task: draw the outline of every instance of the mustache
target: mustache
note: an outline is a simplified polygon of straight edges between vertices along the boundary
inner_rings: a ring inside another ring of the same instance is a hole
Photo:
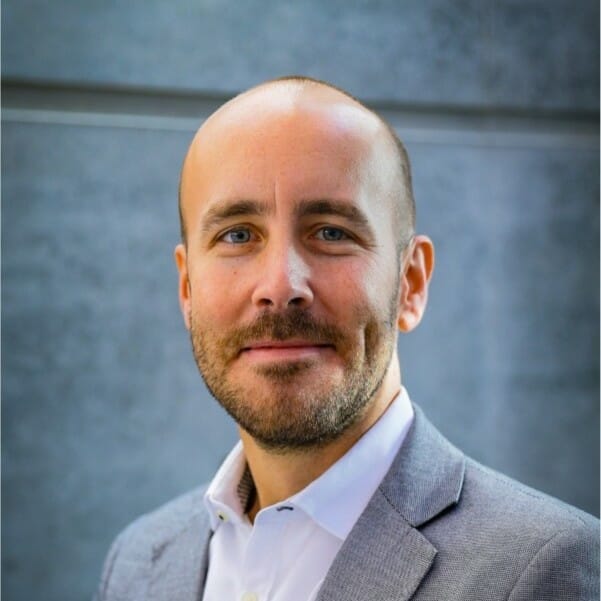
[[[253,322],[245,326],[237,328],[228,333],[224,340],[224,347],[228,355],[235,356],[255,341],[267,339],[277,341],[284,341],[295,338],[300,338],[314,344],[330,344],[337,347],[346,339],[344,332],[339,328],[322,320],[317,319],[306,310],[294,308],[282,313],[274,313],[268,312],[260,314]]]

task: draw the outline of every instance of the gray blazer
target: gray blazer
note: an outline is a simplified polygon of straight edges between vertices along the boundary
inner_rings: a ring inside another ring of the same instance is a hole
[[[599,522],[595,518],[482,466],[462,454],[439,433],[416,406],[415,421],[395,461],[337,555],[318,594],[318,601],[408,601],[526,601],[591,601],[599,599]],[[107,557],[97,597],[98,601],[200,601],[208,564],[208,545],[212,531],[202,500],[203,490],[198,489],[133,522],[115,541]]]

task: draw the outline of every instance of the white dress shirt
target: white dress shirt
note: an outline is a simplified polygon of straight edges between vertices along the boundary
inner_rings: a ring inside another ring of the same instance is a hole
[[[391,465],[404,440],[413,420],[414,412],[404,387],[382,416],[357,442],[351,449],[318,478],[302,490],[284,501],[259,510],[252,525],[245,513],[248,496],[253,488],[241,442],[236,445],[217,472],[204,497],[214,530],[209,549],[209,565],[203,601],[313,601],[338,551]]]

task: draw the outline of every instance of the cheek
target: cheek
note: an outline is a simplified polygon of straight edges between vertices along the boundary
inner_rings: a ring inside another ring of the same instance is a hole
[[[363,327],[373,316],[374,312],[378,312],[382,303],[381,294],[381,284],[374,276],[373,270],[363,265],[344,265],[340,264],[322,273],[320,279],[315,281],[315,288],[316,296],[338,323],[345,323],[349,327]]]
[[[398,285],[395,273],[382,264],[376,268],[368,269],[361,273],[356,273],[353,278],[346,283],[347,302],[353,309],[353,319],[355,324],[360,327],[363,333],[366,348],[376,347],[378,339],[389,331],[395,331],[398,302]]]
[[[212,266],[200,266],[194,273],[192,279],[192,303],[193,309],[200,318],[212,321],[213,325],[217,325],[221,322],[230,322],[241,312],[245,297],[242,274],[245,273],[239,267],[219,268]]]
[[[342,285],[351,293],[358,298],[362,299],[365,305],[374,308],[382,306],[382,299],[387,298],[392,290],[392,279],[390,271],[385,265],[376,261],[372,261],[365,264],[353,267],[346,275],[346,280]]]

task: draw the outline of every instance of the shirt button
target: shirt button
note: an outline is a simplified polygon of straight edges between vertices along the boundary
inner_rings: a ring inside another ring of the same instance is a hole
[[[258,597],[256,593],[252,592],[246,592],[241,596],[241,601],[258,601]]]
[[[222,511],[218,511],[217,514],[218,518],[223,522],[227,522],[228,521],[228,517],[226,513]]]

